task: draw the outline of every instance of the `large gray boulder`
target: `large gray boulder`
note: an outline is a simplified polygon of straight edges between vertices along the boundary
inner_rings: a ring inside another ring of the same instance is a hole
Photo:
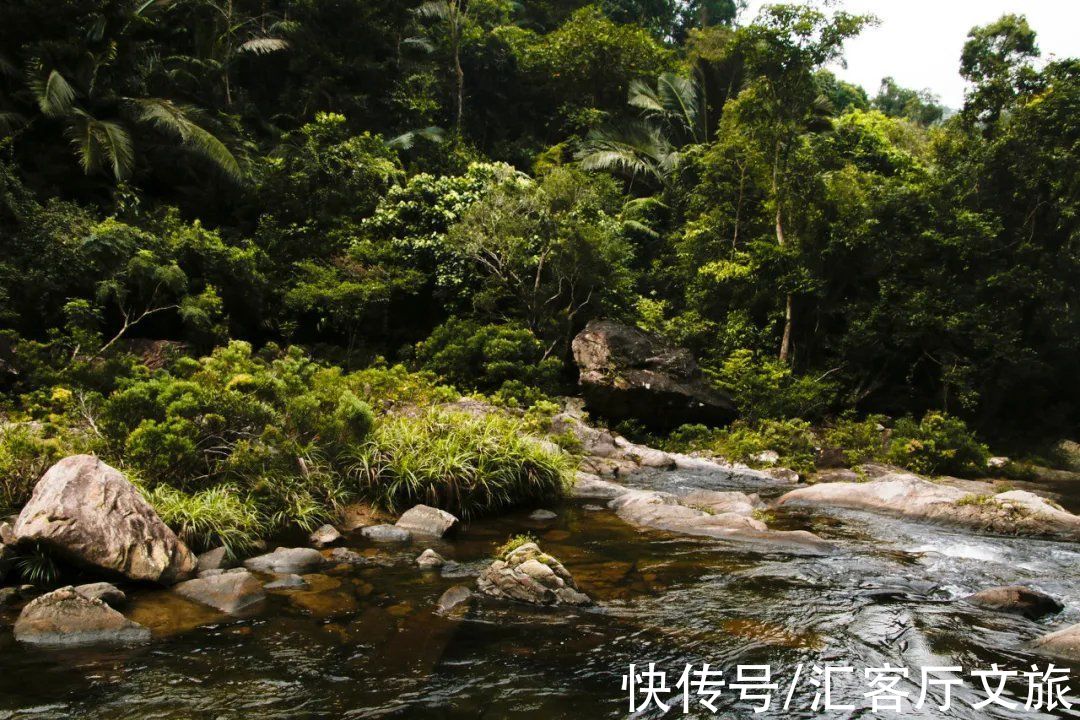
[[[88,598],[69,586],[54,591],[33,600],[24,607],[14,627],[14,633],[17,640],[24,643],[42,645],[69,646],[95,644],[131,644],[149,641],[151,637],[151,630],[131,621],[99,599]]]
[[[253,574],[245,570],[237,572],[225,572],[180,583],[174,587],[174,591],[187,598],[229,614],[236,615],[254,608],[267,599],[262,584]]]
[[[823,483],[791,491],[780,498],[778,504],[825,508],[834,507],[885,513],[913,519],[961,526],[1000,534],[1080,540],[1080,518],[1039,496],[1027,491],[1015,490],[996,494],[992,485],[985,485],[985,492],[976,492],[929,481],[908,473],[890,473],[870,482],[860,483],[843,482]]]
[[[482,573],[477,582],[478,590],[482,593],[495,598],[515,600],[537,605],[588,605],[592,603],[591,598],[579,591],[571,575],[559,561],[544,552],[534,543],[525,543],[495,561]]]
[[[14,535],[19,543],[38,542],[75,563],[108,572],[121,574],[132,580],[171,583],[191,577],[197,568],[197,559],[186,546],[160,518],[135,486],[118,471],[92,455],[76,455],[61,460],[46,472],[35,488],[32,497],[20,514],[14,527]]]
[[[408,533],[441,537],[451,534],[460,521],[453,515],[440,509],[420,504],[415,506],[404,513],[395,523],[396,527],[406,530]]]
[[[580,381],[587,405],[591,411],[615,420],[634,419],[652,428],[667,429],[688,423],[723,425],[736,418],[737,411],[730,397],[714,388],[703,376],[692,354],[687,349],[675,347],[636,328],[609,320],[593,320],[574,339],[571,347],[580,372]]]

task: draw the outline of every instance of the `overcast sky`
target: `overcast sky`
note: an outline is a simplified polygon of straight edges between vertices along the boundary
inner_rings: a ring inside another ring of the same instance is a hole
[[[955,109],[962,105],[965,83],[958,73],[960,53],[970,27],[991,22],[1005,13],[1025,14],[1038,36],[1038,43],[1044,58],[1053,54],[1059,57],[1080,56],[1080,0],[840,0],[840,6],[850,12],[875,14],[882,22],[878,27],[869,29],[846,46],[847,69],[835,68],[840,77],[863,86],[871,96],[875,95],[882,76],[892,75],[902,86],[918,89],[928,88],[939,96],[944,104]],[[770,3],[762,0],[752,0],[742,18],[751,20],[762,5]]]

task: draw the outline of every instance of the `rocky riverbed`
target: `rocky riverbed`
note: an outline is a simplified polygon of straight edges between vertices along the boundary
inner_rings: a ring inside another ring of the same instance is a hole
[[[771,664],[776,675],[789,677],[800,664],[839,663],[857,666],[958,664],[970,669],[1078,663],[1075,623],[1080,622],[1080,548],[1058,530],[1080,503],[1080,494],[1064,494],[1048,519],[1041,538],[1021,537],[970,521],[969,513],[983,510],[998,518],[997,502],[1042,502],[981,486],[886,476],[840,493],[841,484],[803,487],[786,478],[698,459],[668,456],[613,438],[606,459],[626,464],[617,474],[580,476],[575,497],[551,506],[462,525],[440,513],[419,507],[398,524],[371,520],[358,528],[283,539],[283,545],[236,567],[212,553],[196,578],[154,588],[143,580],[115,580],[119,595],[105,587],[62,589],[50,597],[13,596],[0,615],[9,629],[0,634],[0,717],[186,718],[206,713],[216,717],[364,717],[375,716],[622,717],[626,700],[619,683],[629,663],[654,662],[678,672],[686,663]],[[56,622],[85,621],[78,647],[56,646]],[[926,503],[935,498],[961,514],[913,512],[910,494],[923,488]],[[765,713],[769,717],[811,717],[812,686],[793,695],[804,711]],[[498,545],[524,532],[537,541],[495,560]],[[1019,681],[1006,690],[1022,707],[994,717],[1021,717],[1025,689]],[[951,717],[987,717],[962,702]],[[898,483],[909,494],[901,505],[888,506]],[[967,684],[957,696],[977,702],[977,685]],[[721,706],[733,712],[741,707],[733,695]],[[940,717],[929,709],[906,717]],[[1045,716],[1072,717],[1062,708]],[[918,693],[914,678],[903,687]]]

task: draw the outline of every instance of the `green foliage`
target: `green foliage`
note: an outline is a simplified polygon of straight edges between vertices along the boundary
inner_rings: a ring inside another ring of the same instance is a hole
[[[224,546],[230,556],[236,557],[249,550],[272,530],[272,526],[261,513],[253,497],[232,486],[217,486],[190,494],[167,485],[159,485],[148,493],[148,499],[164,522],[176,531],[186,544],[198,551]]]
[[[526,506],[558,498],[564,493],[572,477],[570,460],[564,453],[550,449],[528,433],[521,421],[498,415],[478,416],[462,412],[431,410],[416,416],[404,415],[388,416],[377,425],[371,439],[357,453],[353,472],[363,492],[381,507],[390,511],[400,511],[418,503],[440,507],[462,518],[474,517],[517,506]]]
[[[69,432],[56,432],[50,433],[37,423],[7,423],[0,426],[0,513],[13,513],[29,500],[34,487],[48,468],[64,457],[85,450],[87,444],[85,440]]]
[[[802,420],[788,420],[762,420],[755,422],[740,420],[723,429],[714,429],[699,425],[685,425],[674,431],[665,445],[669,450],[682,452],[703,451],[733,462],[741,462],[755,467],[777,465],[790,468],[804,474],[813,471],[817,450],[817,441],[809,423]],[[775,452],[780,458],[775,463],[763,462],[758,456],[769,451]]]
[[[539,542],[534,536],[528,533],[513,536],[495,550],[494,557],[501,559],[505,559],[508,555],[521,546],[531,543],[535,544]]]
[[[929,412],[918,422],[906,417],[898,421],[893,431],[887,456],[889,461],[923,474],[937,474],[972,475],[985,472],[989,451],[987,447],[979,442],[961,419],[938,412]]]
[[[434,330],[428,339],[418,344],[416,357],[422,368],[432,372],[460,389],[491,393],[506,388],[507,394],[520,395],[528,386],[550,394],[557,390],[562,363],[557,357],[550,357],[542,343],[526,328],[519,325],[481,325],[475,321],[453,318]]]
[[[45,546],[39,543],[34,543],[30,546],[20,549],[14,560],[15,567],[24,582],[41,587],[46,587],[52,585],[60,578],[61,572],[55,558]]]
[[[788,365],[771,359],[758,356],[748,350],[738,350],[726,358],[714,375],[717,384],[733,396],[742,414],[750,419],[788,417],[811,417],[822,414],[829,406],[835,394],[835,388],[827,379],[796,375]]]
[[[888,443],[888,435],[886,429],[887,418],[879,415],[871,415],[859,420],[849,414],[837,419],[823,430],[823,442],[829,447],[839,449],[843,454],[848,465],[852,466],[867,462],[884,459]]]

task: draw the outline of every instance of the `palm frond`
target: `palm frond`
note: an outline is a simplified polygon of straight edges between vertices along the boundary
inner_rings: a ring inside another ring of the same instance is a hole
[[[447,19],[451,16],[452,12],[450,4],[447,0],[428,0],[415,9],[414,12],[417,16],[428,19],[434,19],[443,20]]]
[[[419,50],[425,53],[433,53],[435,48],[433,43],[428,38],[420,36],[413,36],[402,41],[402,45],[406,47]]]
[[[136,116],[139,122],[147,123],[166,133],[176,136],[186,147],[215,164],[231,178],[240,179],[243,175],[237,160],[221,140],[191,119],[192,110],[165,99],[149,98],[128,101],[136,108]]]
[[[290,49],[291,45],[288,40],[282,38],[272,37],[262,37],[250,39],[239,46],[239,51],[259,55],[264,55],[284,51]]]
[[[32,71],[31,78],[28,84],[35,95],[39,107],[42,113],[48,117],[63,117],[68,115],[72,112],[76,95],[75,90],[55,68],[46,75],[42,72]]]
[[[431,127],[408,131],[390,140],[386,143],[389,147],[404,150],[410,150],[418,139],[427,140],[433,142],[442,142],[445,138],[445,131],[441,128],[437,126],[429,126]]]
[[[130,135],[121,125],[115,122],[98,120],[84,111],[76,109],[73,116],[73,120],[68,130],[68,134],[84,172],[90,174],[108,167],[118,181],[129,177],[134,167],[134,150]]]
[[[26,123],[26,118],[17,112],[7,111],[0,111],[0,138],[8,136],[14,133],[16,129],[22,126]]]

